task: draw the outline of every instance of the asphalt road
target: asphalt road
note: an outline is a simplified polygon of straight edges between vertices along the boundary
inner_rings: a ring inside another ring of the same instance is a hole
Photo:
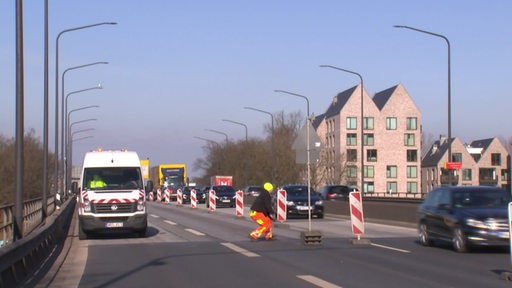
[[[78,241],[75,224],[72,228],[70,249],[63,249],[64,258],[59,266],[51,271],[40,283],[40,287],[251,287],[488,287],[511,287],[512,283],[500,279],[500,273],[511,270],[510,255],[507,251],[496,249],[480,249],[472,253],[462,254],[454,252],[450,246],[422,247],[417,242],[416,229],[367,222],[362,239],[370,243],[354,244],[349,221],[345,218],[326,215],[326,219],[290,219],[283,223],[276,223],[274,228],[275,240],[255,242],[248,239],[248,234],[256,225],[249,220],[247,208],[243,217],[236,217],[234,208],[220,208],[211,213],[201,204],[197,210],[186,206],[180,207],[174,204],[149,203],[149,229],[145,238],[138,238],[133,235],[100,235],[88,240]],[[309,231],[310,225],[312,231],[321,231],[323,242],[319,245],[304,245],[301,240],[301,231]]]

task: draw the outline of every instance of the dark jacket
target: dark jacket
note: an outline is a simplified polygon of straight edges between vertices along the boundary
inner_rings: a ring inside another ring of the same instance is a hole
[[[250,210],[260,212],[269,217],[270,217],[274,214],[271,197],[269,192],[265,191],[264,191],[256,198],[251,206]]]

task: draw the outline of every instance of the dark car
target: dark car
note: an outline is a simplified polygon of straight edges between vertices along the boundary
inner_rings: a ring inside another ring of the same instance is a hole
[[[185,186],[182,191],[182,197],[183,203],[190,203],[191,201],[191,191],[194,190],[196,191],[196,199],[197,203],[205,203],[205,195],[202,190],[198,187],[194,186]]]
[[[451,243],[457,252],[466,252],[473,246],[509,246],[508,204],[511,200],[510,193],[502,188],[482,186],[448,186],[435,189],[428,193],[422,204],[418,207],[419,231],[419,242],[425,246],[430,246],[435,239]]]
[[[318,193],[310,186],[310,194],[309,201],[312,206],[308,206],[308,185],[298,185],[294,184],[292,185],[287,185],[281,186],[278,190],[282,189],[286,191],[287,211],[287,217],[292,216],[309,216],[309,210],[311,210],[311,215],[320,218],[324,218],[324,208],[322,199],[319,193]],[[274,192],[273,199],[273,205],[276,205],[276,195]],[[277,212],[275,207],[274,209],[276,213]]]
[[[260,193],[265,191],[263,187],[261,186],[245,186],[243,190],[244,195],[257,197],[258,195],[259,197]]]
[[[225,185],[220,185],[218,186],[213,186],[207,191],[214,190],[215,192],[216,203],[216,207],[235,207],[236,203],[236,193],[235,189],[231,186]],[[207,207],[209,207],[209,192],[206,192],[205,197],[206,208]]]
[[[325,200],[349,200],[349,193],[354,191],[358,191],[358,189],[357,188],[344,185],[324,185],[320,191],[320,193],[321,197]]]

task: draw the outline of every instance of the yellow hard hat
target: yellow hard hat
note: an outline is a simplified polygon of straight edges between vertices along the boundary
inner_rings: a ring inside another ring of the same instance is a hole
[[[272,189],[273,191],[273,185],[271,183],[267,182],[266,182],[263,187],[264,189],[270,192]]]

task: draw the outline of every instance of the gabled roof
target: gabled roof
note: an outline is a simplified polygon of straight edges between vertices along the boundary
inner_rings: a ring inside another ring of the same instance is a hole
[[[493,142],[494,138],[490,138],[486,139],[476,140],[470,143],[470,146],[474,148],[483,148],[483,150],[482,154],[484,153],[491,144]]]
[[[324,114],[323,114],[325,118],[331,117],[339,114],[342,109],[348,101],[350,97],[351,97],[358,86],[358,85],[339,93],[339,94],[336,95],[328,108]]]
[[[379,110],[383,110],[382,109],[393,94],[396,89],[397,89],[398,85],[392,87],[377,93],[374,95],[373,100],[375,104]]]
[[[437,166],[441,161],[443,157],[447,152],[448,148],[448,139],[444,139],[443,141],[439,140],[435,141],[423,158],[421,164],[422,167],[428,167]],[[454,142],[454,138],[452,138],[452,143]]]
[[[313,122],[312,120],[312,125],[314,128],[316,130],[324,119],[325,119],[325,113],[314,117]]]

